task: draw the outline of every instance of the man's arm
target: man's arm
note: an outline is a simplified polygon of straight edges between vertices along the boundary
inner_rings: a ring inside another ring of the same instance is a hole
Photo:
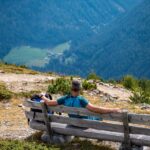
[[[57,106],[58,104],[56,100],[50,100],[44,96],[42,96],[41,99],[49,106]]]
[[[120,109],[116,108],[109,108],[99,107],[94,105],[90,103],[88,103],[86,107],[87,109],[93,112],[102,114],[113,113],[119,113],[122,111]]]

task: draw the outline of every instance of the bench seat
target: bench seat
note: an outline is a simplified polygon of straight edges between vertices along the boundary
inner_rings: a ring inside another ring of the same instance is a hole
[[[102,130],[90,129],[86,129],[73,126],[69,126],[65,124],[57,123],[52,122],[51,125],[53,131],[57,133],[68,135],[70,135],[82,137],[96,139],[109,141],[118,142],[123,142],[124,140],[124,135],[123,133],[115,132],[106,131]],[[133,144],[141,146],[143,145],[148,146],[150,146],[150,136],[140,135],[134,134],[130,134],[130,139]],[[30,122],[30,126],[32,129],[46,131],[46,125],[43,123],[37,122],[33,120],[33,121]]]

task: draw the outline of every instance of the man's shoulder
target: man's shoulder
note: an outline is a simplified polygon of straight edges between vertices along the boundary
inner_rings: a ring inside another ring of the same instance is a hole
[[[81,100],[85,100],[87,99],[83,96],[81,95],[77,97],[79,98],[77,99]]]
[[[60,105],[64,104],[67,98],[68,100],[69,96],[68,95],[64,95],[66,96],[63,96],[57,99],[57,103]]]
[[[81,96],[79,96],[80,103],[82,106],[82,107],[86,108],[86,106],[87,106],[89,102],[85,97]]]
[[[70,98],[69,97],[69,95],[64,95],[59,98],[64,99]]]

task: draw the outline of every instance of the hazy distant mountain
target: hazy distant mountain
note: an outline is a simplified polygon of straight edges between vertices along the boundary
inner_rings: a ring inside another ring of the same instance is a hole
[[[38,48],[50,48],[56,46],[61,43],[72,41],[72,44],[77,45],[81,41],[93,35],[101,32],[105,26],[109,24],[119,16],[124,14],[136,5],[141,0],[0,0],[0,58],[2,58],[12,49],[16,47],[26,46],[30,46]]]
[[[57,70],[60,71],[65,70],[69,73],[73,73],[73,71],[77,74],[86,75],[90,71],[94,71],[100,75],[106,78],[118,78],[126,74],[132,74],[138,77],[150,77],[150,0],[144,0],[142,3],[126,15],[115,22],[108,29],[108,30],[98,36],[93,37],[85,42],[82,46],[76,48],[73,53],[66,53],[66,56],[64,56],[64,61],[69,58],[75,58],[74,62],[69,64],[69,63],[61,67],[61,70]]]

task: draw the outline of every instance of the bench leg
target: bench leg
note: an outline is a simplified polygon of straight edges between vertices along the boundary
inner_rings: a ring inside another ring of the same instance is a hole
[[[133,145],[132,148],[132,150],[144,150],[143,147],[144,146],[139,146]]]
[[[48,135],[45,131],[41,137],[42,141],[48,143],[52,142],[50,143],[55,144],[61,144],[68,143],[72,141],[74,137],[73,136],[69,136],[56,133],[53,133],[52,137],[50,139],[49,135],[49,133]]]
[[[144,150],[143,147],[144,146],[140,146],[132,145],[131,148],[131,150]],[[119,149],[120,150],[126,150],[125,145],[122,143]]]

